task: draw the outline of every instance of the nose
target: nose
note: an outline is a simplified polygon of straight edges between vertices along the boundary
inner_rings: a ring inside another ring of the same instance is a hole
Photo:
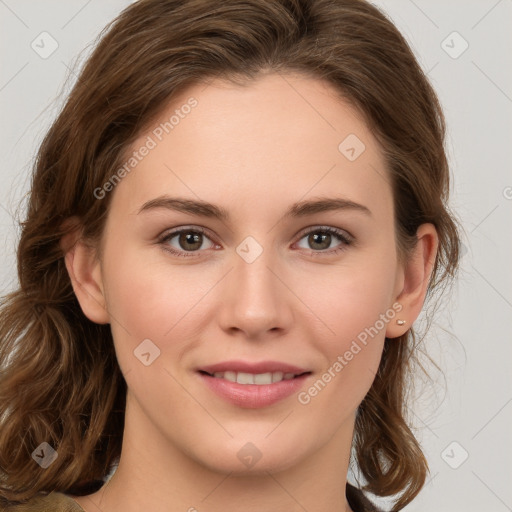
[[[226,277],[222,291],[222,302],[219,314],[219,320],[223,329],[227,332],[255,340],[266,336],[268,332],[281,333],[288,331],[293,324],[292,300],[296,300],[284,281],[277,256],[273,254],[270,248],[265,248],[253,239],[248,239],[245,245],[242,241],[234,253],[232,259],[233,265],[232,269]]]

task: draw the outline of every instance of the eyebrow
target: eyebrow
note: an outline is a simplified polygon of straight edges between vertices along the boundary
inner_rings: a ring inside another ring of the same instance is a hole
[[[210,218],[215,218],[228,223],[230,219],[230,213],[224,208],[202,200],[194,200],[185,198],[173,197],[167,195],[163,195],[145,202],[136,214],[157,209],[167,209],[192,214],[198,216]],[[322,212],[344,210],[357,211],[372,216],[370,209],[363,205],[344,198],[321,198],[297,202],[291,205],[284,215],[285,218],[297,218],[311,215]]]

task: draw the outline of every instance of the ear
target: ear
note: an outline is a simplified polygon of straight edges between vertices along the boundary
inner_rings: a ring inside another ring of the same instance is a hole
[[[76,296],[83,312],[88,319],[99,324],[108,324],[110,320],[107,309],[101,272],[101,263],[97,258],[96,249],[84,241],[81,236],[81,230],[76,219],[68,219],[65,224],[71,231],[61,238],[60,245],[63,252],[65,264]]]
[[[386,337],[395,338],[404,334],[418,317],[422,309],[433,269],[439,242],[437,231],[434,225],[430,223],[424,223],[417,229],[417,243],[409,258],[405,263],[402,271],[401,288],[396,297],[395,302],[399,303],[402,307],[397,314],[394,320],[389,323],[386,332]],[[405,324],[399,325],[395,322],[399,320],[404,320]]]

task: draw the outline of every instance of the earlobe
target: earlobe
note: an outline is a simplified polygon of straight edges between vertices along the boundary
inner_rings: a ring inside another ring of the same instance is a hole
[[[386,337],[391,338],[395,338],[401,336],[408,330],[419,315],[423,306],[434,265],[437,253],[438,245],[438,236],[437,231],[434,225],[430,223],[425,223],[420,226],[417,231],[417,244],[405,265],[403,272],[403,287],[396,299],[402,306],[400,313],[395,321],[389,323],[386,332]]]
[[[95,323],[102,324],[108,324],[109,320],[102,279],[100,262],[96,257],[96,252],[93,247],[86,244],[81,238],[77,238],[75,233],[71,233],[61,238],[61,247],[63,250],[65,263],[72,286],[78,301],[85,316]]]

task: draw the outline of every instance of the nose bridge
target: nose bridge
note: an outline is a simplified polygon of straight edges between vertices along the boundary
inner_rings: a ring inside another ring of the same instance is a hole
[[[254,236],[248,236],[235,248],[234,261],[234,267],[231,273],[231,283],[227,291],[227,295],[223,305],[225,309],[223,317],[230,327],[236,327],[244,331],[248,334],[255,335],[259,331],[264,331],[277,327],[282,327],[287,321],[285,288],[276,274],[278,257],[271,248],[270,236],[262,245]]]
[[[269,270],[274,266],[277,259],[273,252],[270,237],[265,238],[265,242],[261,243],[253,236],[248,236],[236,247],[235,270],[235,278],[237,282],[237,287],[242,292],[241,297],[244,299],[249,298],[251,303],[259,302],[261,298],[264,302],[263,305],[274,299],[274,292],[277,284],[275,275]]]

